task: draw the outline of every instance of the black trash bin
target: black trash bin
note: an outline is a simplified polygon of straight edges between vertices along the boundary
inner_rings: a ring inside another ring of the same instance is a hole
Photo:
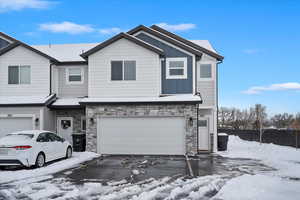
[[[72,135],[73,139],[73,151],[76,152],[84,152],[86,148],[86,135],[84,134],[74,134]]]
[[[228,134],[224,133],[218,133],[218,151],[225,151],[227,150],[228,138]]]

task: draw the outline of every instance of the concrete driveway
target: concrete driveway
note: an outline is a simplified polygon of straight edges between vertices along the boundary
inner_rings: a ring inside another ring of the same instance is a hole
[[[252,174],[252,171],[268,171],[272,169],[255,160],[247,159],[232,159],[210,154],[205,154],[194,157],[189,157],[189,161],[192,173],[184,156],[108,156],[96,158],[81,165],[77,168],[60,172],[54,175],[54,177],[60,178],[64,177],[75,184],[83,184],[87,182],[96,182],[104,184],[112,182],[126,181],[128,183],[135,183],[153,178],[158,179],[166,177],[171,177],[175,179],[179,177],[189,178],[193,178],[191,175],[195,177],[211,175],[228,175],[229,177],[245,173]]]
[[[227,181],[235,177],[245,174],[254,174],[263,171],[273,170],[256,160],[246,159],[234,159],[226,158],[216,155],[200,155],[189,160],[194,177],[190,177],[190,170],[184,157],[168,156],[113,156],[99,157],[63,171],[51,174],[38,175],[33,173],[31,177],[7,183],[0,184],[0,200],[5,199],[72,199],[76,200],[95,199],[109,199],[113,200],[130,199],[208,199],[213,197],[222,187]],[[50,168],[57,162],[46,167]],[[37,171],[43,170],[39,168]]]
[[[85,163],[71,172],[66,172],[66,171],[56,174],[56,176],[64,176],[70,180],[78,184],[86,182],[100,182],[104,184],[108,182],[115,181],[119,181],[126,180],[127,182],[134,183],[151,178],[159,179],[165,177],[171,177],[190,176],[189,171],[186,160],[184,156],[104,156],[106,157],[97,158],[91,161]]]

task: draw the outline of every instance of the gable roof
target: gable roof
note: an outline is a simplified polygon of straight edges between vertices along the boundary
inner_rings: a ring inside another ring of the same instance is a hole
[[[19,46],[23,46],[23,47],[28,49],[48,59],[51,61],[56,62],[58,62],[59,61],[54,58],[34,48],[18,40],[16,40],[16,39],[6,35],[7,34],[5,34],[1,32],[0,31],[0,35],[4,37],[4,36],[6,37],[10,37],[13,42],[6,47],[0,50],[0,56]]]
[[[207,40],[188,40],[202,47],[215,53],[217,53],[217,51],[212,47],[211,43]]]
[[[127,32],[128,34],[132,35],[140,31],[143,31],[159,38],[174,45],[183,49],[200,57],[202,56],[202,52],[190,46],[178,41],[173,38],[169,37],[164,34],[160,33],[160,32],[142,25],[140,25]]]
[[[65,44],[37,45],[30,45],[34,48],[56,59],[60,61],[60,63],[73,62],[86,62],[86,60],[81,57],[80,54],[84,53],[100,44],[101,43],[80,43],[76,44]]]
[[[215,58],[220,61],[224,59],[224,57],[218,54],[217,53],[210,50],[192,42],[181,37],[162,28],[156,25],[152,25],[150,28],[155,30],[163,34],[181,42],[192,47],[201,51]]]
[[[82,57],[86,59],[88,56],[106,47],[118,40],[124,38],[141,46],[156,53],[160,55],[164,55],[164,54],[163,50],[160,49],[135,37],[123,32],[105,41],[93,48],[82,54],[81,55]]]
[[[0,32],[0,36],[10,41],[11,42],[15,42],[18,41],[14,38],[2,32]]]

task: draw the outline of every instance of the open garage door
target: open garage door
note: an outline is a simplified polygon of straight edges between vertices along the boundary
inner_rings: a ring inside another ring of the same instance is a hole
[[[33,128],[33,121],[32,117],[20,117],[2,118],[0,116],[0,138],[4,136],[9,133],[17,131],[26,130],[32,130]]]
[[[185,155],[185,121],[183,117],[130,117],[128,118],[99,118],[97,122],[98,126],[97,141],[97,149],[100,154],[138,154],[145,155]]]

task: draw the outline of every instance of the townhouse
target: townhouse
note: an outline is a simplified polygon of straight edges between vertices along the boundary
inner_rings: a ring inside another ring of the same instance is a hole
[[[217,106],[218,100],[217,78],[218,64],[222,62],[223,56],[219,55],[207,40],[187,40],[155,25],[148,27],[140,25],[125,33],[120,33],[101,43],[74,44],[29,45],[0,32],[0,136],[9,132],[28,129],[39,129],[55,131],[67,140],[72,141],[72,134],[85,134],[87,150],[97,152],[101,154],[138,154],[161,155],[174,155],[195,154],[199,152],[211,152],[216,151],[217,135]]]

